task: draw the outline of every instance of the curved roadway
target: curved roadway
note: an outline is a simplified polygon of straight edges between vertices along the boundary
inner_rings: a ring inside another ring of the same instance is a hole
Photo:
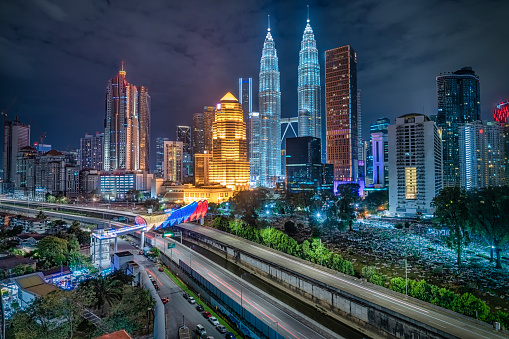
[[[494,338],[507,339],[509,336],[491,329],[487,326],[480,325],[461,315],[434,307],[430,304],[429,306],[422,302],[417,303],[401,294],[388,290],[384,292],[382,288],[377,288],[373,285],[364,283],[358,279],[341,274],[335,274],[330,270],[323,270],[314,266],[303,260],[283,253],[268,249],[263,246],[211,228],[188,223],[178,225],[184,229],[204,235],[208,237],[269,261],[293,271],[308,276],[312,273],[312,279],[317,280],[325,284],[353,295],[398,313],[404,316],[421,322],[429,326],[450,334],[459,338]]]

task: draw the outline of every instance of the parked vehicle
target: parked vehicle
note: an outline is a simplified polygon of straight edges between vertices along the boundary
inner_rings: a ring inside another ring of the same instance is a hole
[[[203,313],[202,311],[202,316],[207,319],[210,317],[211,317],[211,316],[210,312],[206,311],[204,311]]]
[[[188,300],[189,303],[191,304],[195,304],[196,302],[194,298],[193,297],[189,297]]]
[[[227,334],[226,332],[225,339],[236,339],[235,335],[233,333],[229,332]]]
[[[159,267],[158,271],[159,269],[159,272],[164,272],[164,268],[163,267]]]
[[[219,322],[216,317],[212,316],[208,318],[208,320],[211,324],[215,326],[219,325]]]
[[[221,334],[223,334],[227,332],[227,328],[223,325],[217,325],[216,328]]]
[[[163,303],[164,304],[165,304],[170,300],[167,298],[161,298],[161,299]]]
[[[204,311],[204,307],[201,305],[197,305],[196,307],[197,311],[202,312]]]
[[[184,299],[188,299],[189,298],[189,294],[188,293],[184,293],[183,295]]]

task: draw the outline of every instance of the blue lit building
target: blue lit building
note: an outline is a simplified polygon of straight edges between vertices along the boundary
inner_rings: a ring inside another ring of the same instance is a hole
[[[320,67],[318,59],[318,51],[316,47],[316,43],[313,31],[309,23],[310,21],[308,17],[301,44],[301,49],[299,55],[298,78],[298,103],[299,125],[299,137],[311,136],[322,140],[321,115],[321,98],[320,75]]]
[[[259,103],[260,123],[261,127],[260,134],[260,175],[259,186],[274,187],[281,174],[281,148],[280,144],[281,136],[280,128],[281,108],[280,73],[278,69],[278,59],[274,41],[271,34],[269,25],[267,34],[265,39],[260,63],[259,84]]]
[[[248,149],[250,168],[250,183],[253,187],[259,185],[260,177],[260,133],[261,131],[260,116],[259,112],[250,112],[247,125],[249,145]]]
[[[444,187],[449,187],[460,186],[459,134],[459,127],[463,124],[475,121],[480,120],[480,87],[479,78],[472,69],[471,67],[465,67],[452,73],[444,73],[436,77],[437,87],[438,110],[436,121],[438,127],[442,128],[443,154],[443,169],[444,175],[443,179]]]

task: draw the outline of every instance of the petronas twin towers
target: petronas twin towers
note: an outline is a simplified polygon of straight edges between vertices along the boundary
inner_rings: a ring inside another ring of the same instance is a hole
[[[281,101],[280,76],[277,53],[274,40],[271,34],[270,21],[265,39],[260,63],[259,84],[260,136],[260,169],[258,186],[274,187],[277,179],[281,174],[281,131],[280,127],[281,111]],[[299,55],[298,78],[298,102],[299,136],[310,136],[321,138],[321,104],[320,71],[315,38],[308,19],[304,32]]]

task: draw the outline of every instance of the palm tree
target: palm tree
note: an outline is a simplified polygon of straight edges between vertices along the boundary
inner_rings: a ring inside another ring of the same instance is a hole
[[[96,309],[101,310],[101,315],[104,316],[105,306],[106,303],[111,307],[114,301],[118,301],[122,299],[122,282],[119,280],[109,279],[99,275],[96,279],[91,279],[86,281],[81,284],[80,288],[86,292],[90,293],[94,298],[93,304]]]
[[[142,289],[140,292],[139,298],[140,304],[140,309],[146,310],[147,312],[147,332],[151,331],[150,330],[150,314],[153,313],[154,308],[155,304],[155,301],[151,294],[149,290]]]

